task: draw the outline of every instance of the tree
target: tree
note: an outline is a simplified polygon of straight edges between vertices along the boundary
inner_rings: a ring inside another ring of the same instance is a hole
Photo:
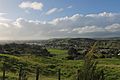
[[[75,48],[71,47],[70,49],[69,47],[68,53],[69,55],[74,56],[78,54],[77,50]]]
[[[72,60],[77,60],[81,58],[81,56],[79,52],[78,54],[78,50],[72,47],[70,49],[69,47],[68,54],[69,56],[66,58]],[[83,56],[82,55],[82,57],[83,57]]]

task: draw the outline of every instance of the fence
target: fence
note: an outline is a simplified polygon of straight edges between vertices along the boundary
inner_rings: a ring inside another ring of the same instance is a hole
[[[18,74],[19,72],[18,79],[16,80],[28,80],[26,76],[27,76],[26,72],[23,66],[20,66],[19,69]],[[2,78],[0,80],[8,80],[6,77],[6,71],[7,73],[6,66],[8,66],[4,63],[3,63],[2,76]],[[37,67],[36,68],[35,76],[36,74],[35,79],[36,80],[43,80],[41,79],[40,78],[40,69],[41,68]],[[59,70],[55,72],[58,73],[57,77],[58,79],[56,80],[61,80],[61,69],[57,69]],[[80,80],[79,75],[80,70],[77,71],[77,76],[76,80]]]
[[[8,79],[6,75],[7,71],[6,65],[7,66],[4,62],[3,64],[2,73],[2,75],[0,79],[1,80],[45,80],[41,78],[40,75],[40,68],[38,67],[35,68],[35,73],[34,71],[35,75],[34,79],[29,79],[27,76],[27,69],[26,71],[27,68],[22,67],[24,66],[19,66],[18,76],[17,79]],[[100,74],[93,74],[89,77],[91,78],[85,79],[85,76],[82,75],[86,75],[89,73],[83,74],[85,73],[81,73],[81,70],[77,70],[77,73],[75,75],[74,80],[105,80],[104,73],[103,68],[100,72]],[[62,79],[63,75],[61,73],[61,69],[59,69],[55,72],[58,73],[56,77],[56,80],[70,80],[68,79]],[[91,77],[96,77],[92,79]],[[44,79],[47,80],[49,79]],[[52,80],[51,78],[50,80]],[[97,76],[94,76],[95,75]]]

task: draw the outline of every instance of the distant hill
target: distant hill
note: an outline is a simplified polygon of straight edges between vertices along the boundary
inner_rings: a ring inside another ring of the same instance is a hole
[[[0,44],[4,44],[15,43],[21,44],[26,43],[41,44],[51,43],[55,42],[53,43],[57,42],[56,43],[58,42],[63,43],[61,42],[65,43],[68,42],[66,43],[73,41],[90,41],[103,40],[120,40],[120,37],[110,37],[106,38],[56,38],[45,40],[0,40]]]
[[[120,40],[120,37],[112,37],[108,38],[95,38],[93,39],[100,40]]]

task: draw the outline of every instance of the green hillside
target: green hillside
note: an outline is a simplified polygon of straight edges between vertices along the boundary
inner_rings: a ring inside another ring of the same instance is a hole
[[[85,59],[88,53],[88,56],[93,55],[91,56],[95,59],[92,61],[96,61],[98,62],[97,66],[97,70],[101,70],[100,69],[104,70],[104,74],[105,80],[120,80],[120,55],[120,41],[118,40],[103,40],[83,38],[66,38],[64,39],[54,39],[39,41],[19,41],[7,44],[8,43],[2,44],[0,46],[0,79],[2,79],[3,73],[4,68],[5,68],[6,72],[6,78],[9,80],[18,80],[19,73],[20,71],[20,67],[22,67],[22,69],[26,75],[26,78],[29,80],[35,80],[36,74],[36,69],[39,68],[40,76],[40,80],[57,80],[58,78],[58,70],[62,69],[61,70],[61,79],[64,80],[76,80],[78,74],[77,71],[80,70],[81,72],[84,71],[83,67],[85,67]],[[5,66],[5,67],[3,67],[3,62]]]
[[[66,60],[65,57],[67,56],[66,52],[67,52],[66,50],[50,49],[47,50],[49,51],[53,54],[55,54],[55,56],[53,57],[44,57],[32,55],[29,54],[18,56],[6,54],[0,54],[0,68],[2,69],[2,61],[4,61],[4,58],[7,65],[8,65],[7,72],[6,74],[9,79],[10,80],[16,80],[18,78],[18,74],[20,65],[23,65],[24,69],[25,67],[28,73],[27,74],[28,80],[34,80],[35,78],[35,70],[37,66],[39,66],[41,71],[40,76],[41,80],[56,80],[57,78],[57,72],[60,67],[61,71],[62,80],[75,80],[76,72],[77,70],[81,68],[83,64],[83,60]],[[120,63],[119,59],[113,58],[106,58],[108,59],[104,58],[106,59],[96,59],[99,61],[98,66],[99,67],[101,67],[105,69],[105,72],[106,80],[120,80]],[[2,78],[2,70],[0,71],[0,75]]]

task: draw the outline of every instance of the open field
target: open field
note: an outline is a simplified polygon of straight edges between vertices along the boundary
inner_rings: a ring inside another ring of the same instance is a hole
[[[56,80],[57,78],[57,71],[60,67],[61,71],[62,80],[74,80],[76,75],[76,71],[81,68],[83,64],[83,60],[67,60],[64,58],[68,55],[66,53],[67,51],[65,50],[51,49],[47,49],[53,54],[55,54],[55,56],[53,57],[41,57],[33,55],[28,55],[16,56],[5,54],[0,54],[0,60],[4,59],[5,57],[8,63],[9,63],[8,65],[10,66],[9,69],[14,70],[15,68],[16,72],[12,71],[14,72],[8,70],[7,75],[10,79],[10,80],[14,80],[11,78],[15,78],[15,80],[18,76],[19,64],[17,63],[24,64],[24,67],[27,67],[29,70],[28,74],[29,80],[33,80],[35,77],[35,69],[36,65],[40,66],[41,72],[40,76],[41,80]],[[97,66],[105,69],[105,72],[106,80],[120,80],[120,60],[116,58],[106,58],[104,59],[95,59],[98,61],[98,65]],[[2,76],[2,71],[0,71],[0,76]],[[2,63],[0,66],[2,69]]]

